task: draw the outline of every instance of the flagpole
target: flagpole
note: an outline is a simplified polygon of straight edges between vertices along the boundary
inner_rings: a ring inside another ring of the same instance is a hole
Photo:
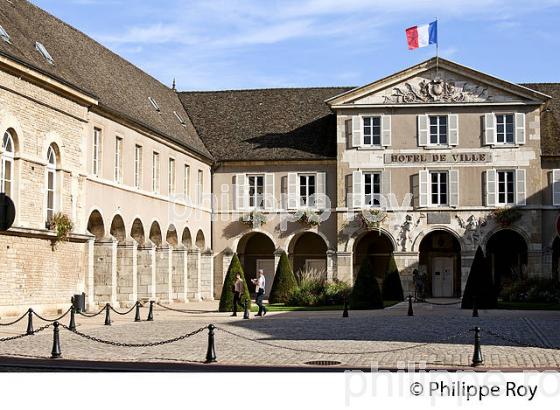
[[[438,20],[437,15],[435,19],[436,23],[436,30],[437,35],[436,40],[436,79],[440,78],[439,77],[439,32],[438,34],[439,29],[438,24]]]

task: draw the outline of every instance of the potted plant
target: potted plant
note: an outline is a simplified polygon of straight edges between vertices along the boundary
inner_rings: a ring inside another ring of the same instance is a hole
[[[506,227],[510,226],[514,223],[519,220],[522,216],[521,212],[515,207],[509,208],[502,208],[494,210],[491,215],[501,227]]]
[[[252,228],[254,227],[258,227],[262,225],[266,224],[267,220],[266,215],[259,210],[255,209],[248,213],[247,213],[240,217],[239,221],[247,225]]]
[[[57,243],[61,241],[66,241],[74,227],[73,223],[69,217],[65,213],[58,212],[53,215],[51,219],[47,222],[47,226],[49,230],[54,230],[56,233],[56,237],[53,241],[53,248],[55,248]]]
[[[315,227],[320,225],[321,221],[320,214],[316,211],[308,208],[306,209],[302,209],[297,211],[294,215],[296,221],[308,227]]]

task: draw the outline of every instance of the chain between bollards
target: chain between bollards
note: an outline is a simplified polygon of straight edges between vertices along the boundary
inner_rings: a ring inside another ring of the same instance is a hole
[[[51,354],[51,358],[54,359],[60,358],[62,356],[60,344],[59,327],[59,323],[60,322],[56,321],[52,324],[54,325],[53,332],[53,342]]]
[[[110,312],[110,305],[108,302],[106,305],[106,309],[105,320],[104,325],[109,326],[111,325]]]
[[[473,306],[472,317],[479,317],[478,307],[477,298],[476,296],[473,296]]]
[[[28,320],[26,334],[28,335],[32,335],[34,334],[33,323],[33,310],[34,309],[30,308],[28,310]]]
[[[154,301],[150,301],[149,304],[149,310],[148,314],[147,321],[153,321],[153,309]]]
[[[208,336],[208,346],[205,363],[209,363],[216,362],[216,356],[214,340],[214,335],[215,325],[211,324],[207,326],[209,331]]]
[[[141,321],[140,310],[141,303],[138,300],[136,303],[135,316],[134,320],[135,322],[139,322]]]
[[[483,364],[483,358],[481,348],[481,337],[480,335],[481,329],[480,327],[476,327],[473,329],[475,333],[474,340],[474,349],[471,366],[474,367],[478,366]]]
[[[345,318],[349,317],[348,307],[348,303],[346,297],[344,300],[344,308],[342,317]]]
[[[414,316],[412,301],[412,295],[409,295],[408,298],[408,311],[407,315],[410,316]]]
[[[74,306],[71,306],[71,313],[69,325],[69,329],[72,331],[76,330],[75,317],[75,310]]]
[[[244,303],[244,310],[243,319],[250,319],[249,311],[248,302],[247,298],[245,298]]]

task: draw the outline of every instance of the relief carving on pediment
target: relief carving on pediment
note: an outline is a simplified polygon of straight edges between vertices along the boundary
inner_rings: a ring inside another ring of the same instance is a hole
[[[481,85],[473,84],[463,81],[448,81],[440,79],[429,80],[423,79],[416,84],[410,82],[406,82],[402,85],[392,88],[391,95],[384,95],[384,104],[391,104],[414,103],[437,103],[441,102],[446,103],[477,102],[490,102],[494,99],[489,95],[488,88]]]

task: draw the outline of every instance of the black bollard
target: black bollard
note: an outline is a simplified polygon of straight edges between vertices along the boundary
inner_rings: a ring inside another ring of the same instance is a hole
[[[477,297],[475,296],[473,296],[473,306],[472,317],[479,317],[478,307],[477,302]]]
[[[475,327],[474,330],[475,334],[474,347],[474,351],[472,359],[472,366],[475,367],[483,364],[483,358],[482,354],[480,341],[481,337],[480,336],[481,328],[479,327]]]
[[[109,326],[111,325],[110,312],[110,305],[111,304],[107,303],[105,309],[106,313],[105,314],[105,323],[103,323],[107,326]]]
[[[150,301],[149,310],[148,314],[147,321],[153,321],[153,307],[154,301]]]
[[[140,322],[141,321],[140,312],[140,305],[141,305],[139,301],[137,301],[136,304],[135,317],[134,321],[136,322]]]
[[[32,335],[34,334],[33,321],[33,311],[30,307],[28,310],[28,321],[26,333],[28,335]]]
[[[215,327],[212,323],[208,327],[209,332],[208,335],[208,346],[205,363],[209,363],[216,362],[216,357],[214,339],[214,331]]]
[[[69,330],[74,331],[76,330],[75,317],[75,309],[72,305],[70,312],[71,313],[69,326],[68,327]]]
[[[60,345],[59,330],[59,325],[58,321],[56,321],[52,324],[54,325],[53,332],[53,342],[51,354],[51,358],[54,359],[60,358],[62,356],[61,351]]]
[[[246,298],[244,301],[244,312],[243,319],[250,319],[248,303],[248,301]]]
[[[408,298],[409,302],[408,307],[408,316],[414,316],[413,310],[412,299],[412,295],[409,295]]]
[[[344,308],[342,317],[345,318],[349,317],[348,306],[347,300],[345,298],[344,300]]]

